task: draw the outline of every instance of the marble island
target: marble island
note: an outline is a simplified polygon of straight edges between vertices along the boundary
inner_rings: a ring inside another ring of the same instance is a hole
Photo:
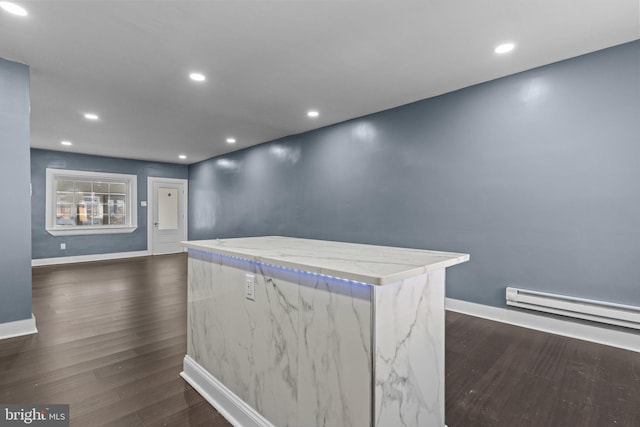
[[[467,261],[470,257],[465,254],[269,236],[263,237],[184,242],[189,252],[188,281],[188,344],[182,376],[234,425],[309,427],[323,426],[428,427],[444,426],[444,298],[445,268]]]

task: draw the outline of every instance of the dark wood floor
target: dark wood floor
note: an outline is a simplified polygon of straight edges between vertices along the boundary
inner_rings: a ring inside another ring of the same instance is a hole
[[[33,335],[0,341],[0,403],[67,403],[71,405],[71,426],[230,426],[179,375],[186,348],[186,258],[183,254],[51,267],[33,268],[33,309],[40,333]],[[528,330],[454,313],[447,313],[446,381],[446,419],[449,427],[501,426],[516,427],[640,426],[640,354]]]
[[[36,335],[0,341],[0,403],[70,403],[71,426],[230,426],[179,375],[186,347],[186,258],[181,254],[175,255],[49,267],[33,268],[33,309],[39,331]]]
[[[611,426],[640,427],[640,353],[633,352],[494,322],[460,314],[447,312],[446,327],[446,420],[449,427],[483,426],[544,427],[600,427]]]

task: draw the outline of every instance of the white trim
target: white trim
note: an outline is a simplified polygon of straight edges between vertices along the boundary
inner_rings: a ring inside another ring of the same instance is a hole
[[[147,184],[147,248],[149,253],[153,255],[153,225],[154,221],[153,217],[154,201],[155,203],[153,188],[154,183],[165,183],[182,185],[184,193],[182,200],[182,205],[183,219],[182,223],[183,227],[183,235],[186,241],[188,238],[188,179],[165,178],[159,177],[147,177]],[[187,253],[187,249],[186,247],[181,250]]]
[[[147,256],[151,255],[149,251],[129,251],[131,252],[110,253],[73,256],[49,258],[32,259],[31,266],[40,266],[87,262],[109,260]]]
[[[446,298],[445,306],[447,310],[531,329],[620,348],[640,353],[640,334],[614,327],[593,325],[585,321],[560,319],[550,315],[529,313],[515,309],[493,307],[454,299]]]
[[[54,236],[77,235],[116,234],[120,234],[131,233],[137,229],[137,175],[114,173],[47,168],[46,170],[45,217],[45,230],[50,234]],[[68,226],[57,226],[54,219],[55,215],[55,211],[53,206],[56,200],[56,190],[54,185],[54,181],[60,179],[79,180],[79,179],[112,181],[125,182],[127,186],[126,202],[127,206],[126,213],[126,224],[121,226],[76,226],[72,225]]]
[[[105,227],[88,227],[80,229],[76,227],[68,229],[48,229],[47,232],[54,236],[79,235],[83,235],[112,234],[122,234],[131,233],[137,229],[137,227],[103,226]]]
[[[31,318],[27,319],[3,323],[0,323],[0,340],[5,339],[27,335],[34,334],[38,332],[36,325],[36,320],[34,315],[32,314]]]
[[[276,427],[267,420],[253,408],[236,395],[220,382],[188,355],[184,357],[183,370],[180,375],[184,379],[214,407],[221,415],[235,427]]]

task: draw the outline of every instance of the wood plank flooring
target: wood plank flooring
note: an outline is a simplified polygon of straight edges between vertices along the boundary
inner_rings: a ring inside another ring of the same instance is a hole
[[[33,311],[37,320],[39,334],[0,341],[0,403],[70,403],[72,426],[231,426],[179,376],[186,347],[186,256],[179,254],[49,267],[33,268]],[[604,346],[542,333],[454,313],[448,313],[446,345],[446,419],[449,427],[503,426],[514,427],[640,426],[640,354]]]
[[[569,427],[640,426],[640,353],[558,336],[455,313],[448,312],[446,326],[446,419],[448,427],[467,426],[496,426],[539,427],[548,426]]]
[[[186,256],[174,255],[49,267],[33,268],[33,309],[39,331],[36,335],[0,341],[0,403],[69,403],[72,426],[231,426],[179,376],[186,349]]]

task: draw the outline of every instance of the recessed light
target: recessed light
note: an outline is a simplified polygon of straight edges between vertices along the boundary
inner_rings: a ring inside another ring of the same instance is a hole
[[[184,160],[185,158],[186,160],[187,156],[183,154],[179,155],[179,158]]]
[[[307,116],[310,117],[314,118],[319,116],[319,112],[315,110],[311,110],[307,112]]]
[[[98,120],[99,118],[99,116],[93,113],[85,113],[84,116],[86,119],[91,120]]]
[[[71,146],[72,144],[72,142],[66,140],[62,140],[64,141],[61,141],[61,145],[67,146]]]
[[[189,76],[192,80],[196,81],[201,82],[206,80],[206,76],[200,73],[194,72],[192,74],[191,72]]]
[[[18,16],[27,16],[28,14],[27,10],[20,6],[14,3],[10,2],[6,2],[2,1],[4,2],[0,2],[0,8],[1,8],[7,12]]]
[[[498,46],[494,49],[494,52],[498,54],[502,54],[507,53],[513,50],[515,46],[513,43],[505,43]]]
[[[234,144],[236,141],[236,139],[231,137],[229,138],[228,139],[227,137],[226,142],[230,144]]]

